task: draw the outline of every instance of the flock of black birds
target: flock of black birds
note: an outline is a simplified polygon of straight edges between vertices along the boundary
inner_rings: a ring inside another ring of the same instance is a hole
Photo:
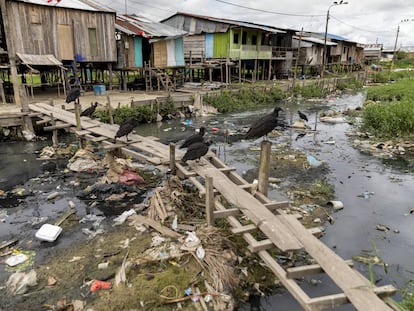
[[[206,131],[205,127],[201,126],[198,132],[188,137],[179,147],[181,149],[188,148],[182,159],[184,163],[189,160],[198,160],[208,152],[209,147],[212,143],[210,139],[205,140],[204,137]],[[265,141],[269,138],[267,136],[277,125],[282,125],[278,119],[279,112],[284,110],[276,106],[272,112],[258,119],[252,124],[243,139],[254,139],[262,137]],[[129,141],[128,136],[139,123],[138,118],[134,117],[129,120],[121,124],[120,125],[118,130],[115,135],[114,140],[125,136],[127,142]],[[73,87],[68,93],[66,99],[66,103],[75,102],[79,100],[80,94],[80,87]],[[93,114],[99,103],[96,102],[79,114],[82,116],[92,117]],[[298,110],[298,114],[301,120],[308,122],[307,116],[302,112]],[[305,135],[302,132],[301,138]]]

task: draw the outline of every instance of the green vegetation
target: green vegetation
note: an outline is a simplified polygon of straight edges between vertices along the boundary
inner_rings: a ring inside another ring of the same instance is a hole
[[[362,89],[363,85],[364,84],[360,81],[355,79],[354,80],[343,82],[344,81],[339,81],[337,85],[337,89],[338,89],[342,91],[348,89],[354,89],[352,90],[358,89]]]
[[[251,88],[247,87],[241,89],[238,91],[224,90],[217,94],[210,94],[203,97],[204,102],[216,108],[220,112],[232,112],[246,110],[268,105],[284,98],[284,92],[278,87],[267,88],[265,87],[261,88],[259,87]]]
[[[313,84],[309,85],[301,86],[296,86],[293,91],[293,94],[296,95],[300,95],[305,98],[318,98],[322,97],[326,95],[326,93],[322,88],[317,85]]]
[[[374,101],[380,101],[375,103],[371,102],[364,107],[362,115],[362,129],[370,132],[379,137],[383,137],[408,136],[414,132],[414,90],[412,87],[413,80],[409,79],[404,79],[394,83],[370,88],[367,94],[367,100]]]
[[[114,123],[119,124],[126,121],[131,119],[132,117],[136,117],[140,123],[150,123],[156,121],[158,112],[161,116],[164,116],[174,112],[174,100],[170,97],[169,97],[166,104],[160,105],[159,109],[154,106],[123,106],[117,109],[112,112]],[[109,114],[107,108],[98,108],[94,114],[100,121],[104,122],[109,123]]]
[[[414,103],[408,99],[400,102],[383,103],[367,105],[363,110],[362,128],[379,137],[385,137],[406,136],[414,132]]]
[[[380,86],[370,87],[367,92],[367,100],[380,101],[393,101],[396,99],[414,99],[414,90],[413,86],[414,80],[414,72],[410,72],[410,78],[402,78],[394,83]]]

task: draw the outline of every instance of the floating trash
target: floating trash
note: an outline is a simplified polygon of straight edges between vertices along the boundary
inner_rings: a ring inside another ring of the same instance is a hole
[[[365,199],[369,199],[373,194],[374,196],[374,192],[365,191],[363,192],[357,196],[359,197],[363,197]]]
[[[316,159],[316,158],[310,155],[308,155],[307,158],[307,160],[310,166],[313,167],[319,167],[322,163],[323,162]]]
[[[342,202],[340,201],[329,201],[328,203],[327,201],[327,205],[330,207],[332,207],[336,210],[340,210],[344,208],[344,206]]]

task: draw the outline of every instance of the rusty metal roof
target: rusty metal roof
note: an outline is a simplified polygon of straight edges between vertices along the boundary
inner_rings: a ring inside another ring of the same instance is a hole
[[[116,13],[115,11],[109,8],[103,6],[91,0],[59,0],[61,1],[55,0],[11,0],[17,2],[21,2],[39,5],[46,6],[61,8],[74,9],[90,11],[101,12]]]
[[[185,36],[188,33],[186,32],[162,23],[152,21],[144,17],[135,15],[121,15],[116,16],[116,23],[115,27],[119,30],[124,32],[128,34],[133,34],[137,35],[142,36],[149,39],[160,38],[169,38]]]
[[[31,66],[58,66],[62,67],[64,65],[57,59],[56,59],[54,55],[50,54],[41,55],[29,54],[16,53],[19,58],[22,62],[24,64]]]
[[[272,33],[286,33],[286,31],[280,29],[275,27],[249,22],[233,20],[224,18],[219,18],[194,14],[179,12],[177,12],[177,13],[163,20],[164,21],[165,21],[175,16],[179,16],[190,17],[198,19],[205,20],[211,22],[215,22],[219,23],[226,24],[230,27],[242,27],[246,28],[257,29]],[[228,27],[225,27],[224,31],[228,31],[227,30]]]

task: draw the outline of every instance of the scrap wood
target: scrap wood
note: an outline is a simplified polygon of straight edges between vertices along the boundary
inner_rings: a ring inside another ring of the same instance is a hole
[[[147,217],[140,215],[132,215],[127,219],[131,221],[130,225],[134,225],[138,223],[141,223],[146,224],[159,232],[164,235],[173,238],[180,238],[184,237],[180,234],[172,230],[153,220]]]
[[[75,209],[71,209],[71,210],[64,214],[60,219],[55,222],[56,227],[57,226],[60,226],[65,220],[71,216],[71,215],[76,213],[76,210]]]
[[[126,271],[125,273],[126,267],[126,260],[128,256],[129,252],[129,248],[125,256],[124,257],[123,261],[120,268],[116,274],[115,279],[115,286],[117,286],[121,283],[125,283],[126,281]]]
[[[157,187],[154,192],[154,194],[151,199],[149,214],[148,216],[152,219],[154,220],[158,217],[163,222],[168,216],[168,215],[161,197],[159,193],[159,191]]]
[[[184,301],[191,299],[198,296],[205,296],[207,295],[216,296],[216,297],[221,295],[221,294],[206,292],[200,292],[202,293],[193,294],[186,296],[173,299],[169,299],[164,302],[167,303],[172,303]]]
[[[1,250],[8,247],[13,245],[17,243],[19,241],[16,239],[12,239],[14,240],[5,241],[0,244],[0,250]]]

